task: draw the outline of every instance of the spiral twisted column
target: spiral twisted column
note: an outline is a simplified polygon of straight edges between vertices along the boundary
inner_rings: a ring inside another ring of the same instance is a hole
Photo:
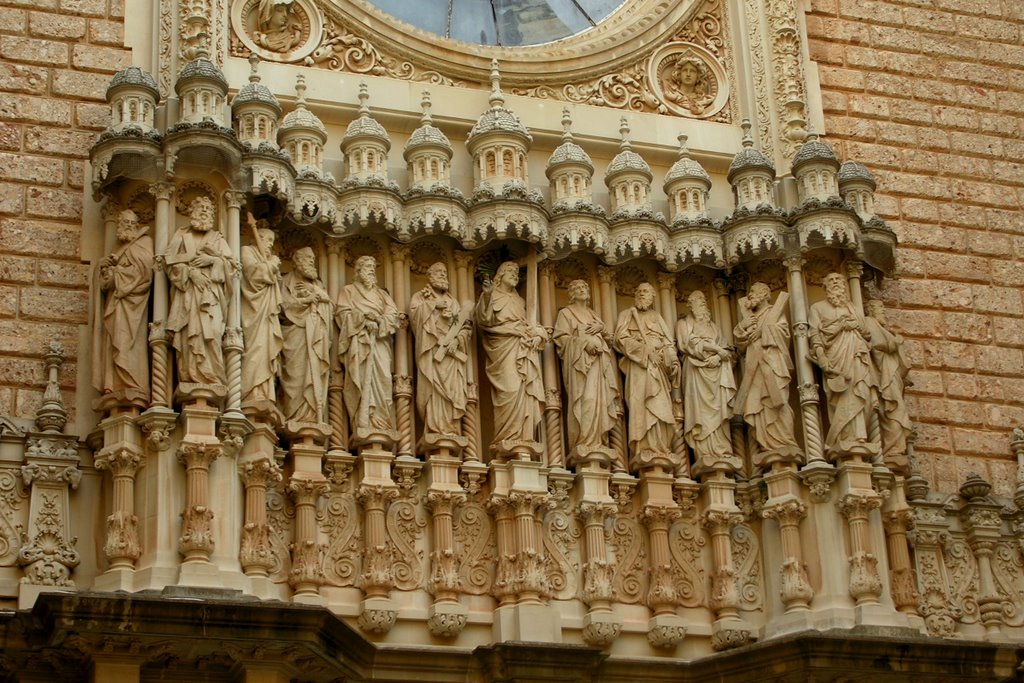
[[[808,462],[824,461],[824,452],[819,409],[819,391],[814,376],[810,353],[807,299],[802,270],[804,259],[799,254],[783,259],[787,272],[790,297],[789,301],[795,349],[798,390],[801,409],[804,446]]]
[[[479,390],[476,339],[469,344],[467,379],[469,383],[467,390],[467,409],[462,421],[463,436],[467,437],[468,443],[463,452],[463,460],[479,462],[481,450],[479,420]],[[471,268],[475,257],[472,252],[456,251],[453,255],[456,266],[457,293],[463,311],[470,311],[474,305],[473,292],[473,282]]]
[[[164,322],[167,318],[169,307],[169,285],[162,256],[157,256],[154,270],[152,314],[153,321],[150,326],[150,335],[149,340],[152,357],[152,405],[170,409],[172,392],[169,367],[170,357],[167,330]],[[150,185],[149,191],[155,197],[154,252],[159,255],[163,254],[168,244],[171,220],[171,203],[175,190],[174,183],[161,182]]]

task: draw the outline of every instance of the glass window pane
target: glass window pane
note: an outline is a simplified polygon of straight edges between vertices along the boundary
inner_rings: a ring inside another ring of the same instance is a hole
[[[453,0],[451,38],[477,44],[493,45],[497,44],[493,10],[490,0]]]
[[[412,3],[408,0],[373,0],[372,4],[400,20],[435,34],[443,36],[447,33],[448,0],[416,0]]]

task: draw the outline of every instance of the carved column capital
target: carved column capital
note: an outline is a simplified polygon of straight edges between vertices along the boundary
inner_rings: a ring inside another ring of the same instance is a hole
[[[110,471],[113,477],[134,476],[141,462],[141,453],[132,449],[122,447],[103,452],[97,455],[94,462],[97,469]]]
[[[782,526],[793,526],[798,524],[807,515],[807,506],[802,502],[796,500],[792,500],[768,507],[762,510],[762,516],[767,519],[775,519]]]
[[[221,455],[222,451],[222,447],[218,444],[183,442],[178,446],[177,457],[180,462],[190,469],[204,469],[208,470],[213,461]]]
[[[849,520],[856,519],[866,519],[871,510],[881,507],[881,498],[877,494],[857,493],[847,493],[837,504],[842,515]]]
[[[239,473],[245,487],[256,486],[268,487],[279,483],[283,477],[280,465],[272,458],[267,457],[256,461],[243,462],[239,464]]]
[[[391,243],[389,246],[389,251],[392,261],[396,263],[405,263],[409,260],[411,251],[410,247],[407,245],[399,243]]]
[[[729,533],[731,529],[739,524],[743,521],[743,514],[738,510],[706,510],[701,516],[701,525],[712,534]]]
[[[792,273],[795,272],[801,272],[803,266],[806,262],[802,255],[791,255],[783,258],[782,261],[788,272]]]
[[[618,508],[614,503],[602,503],[585,501],[578,504],[575,509],[576,516],[586,525],[603,525],[608,516],[615,514]]]
[[[174,195],[176,187],[172,182],[157,182],[151,184],[149,187],[149,193],[153,195],[156,200],[170,201]]]
[[[455,263],[458,268],[470,268],[473,264],[477,256],[473,252],[467,251],[457,250],[452,253],[452,257]]]
[[[228,207],[234,209],[239,209],[245,205],[246,201],[246,193],[238,190],[232,190],[231,189],[224,191],[223,196]]]
[[[368,509],[374,508],[379,509],[384,509],[393,500],[399,496],[399,490],[395,487],[387,487],[380,485],[375,485],[361,484],[356,493],[356,499],[359,504]]]
[[[682,512],[677,506],[661,505],[645,505],[642,511],[642,521],[649,529],[662,528],[666,528],[682,516]]]
[[[465,493],[456,491],[445,490],[441,491],[437,490],[428,490],[425,499],[426,507],[431,511],[436,513],[441,512],[451,513],[457,507],[465,502],[467,497]]]
[[[716,296],[728,296],[731,291],[731,286],[729,280],[725,278],[716,278],[713,282],[713,288]]]
[[[859,279],[863,276],[864,270],[864,265],[860,260],[850,259],[844,265],[845,271],[847,278],[855,278]]]
[[[607,266],[597,266],[597,273],[599,281],[604,284],[614,284],[616,280],[616,273],[614,268]]]

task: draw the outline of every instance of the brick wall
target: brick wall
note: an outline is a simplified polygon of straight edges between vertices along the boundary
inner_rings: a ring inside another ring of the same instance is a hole
[[[65,364],[62,383],[69,389],[73,388],[80,324],[87,321],[88,266],[80,262],[84,172],[89,148],[110,118],[103,99],[111,74],[129,64],[130,51],[123,49],[122,0],[0,0],[0,414],[32,418],[40,400],[44,381],[41,350],[45,340],[58,339],[68,350],[71,362]]]
[[[882,291],[893,320],[907,339],[913,363],[910,409],[919,429],[918,451],[922,453],[923,474],[938,490],[953,491],[971,470],[993,481],[996,493],[1008,494],[1014,486],[1015,466],[1009,448],[1010,429],[1024,423],[1024,185],[1024,2],[1017,0],[812,0],[807,22],[811,56],[819,65],[828,138],[843,158],[856,159],[870,166],[879,184],[877,209],[899,234],[899,280]]]

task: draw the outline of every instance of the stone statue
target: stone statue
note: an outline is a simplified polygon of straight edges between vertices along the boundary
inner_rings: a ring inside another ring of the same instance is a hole
[[[398,328],[399,316],[396,306],[390,295],[378,286],[376,275],[376,259],[365,254],[357,259],[354,266],[356,282],[344,287],[338,295],[336,317],[339,329],[338,349],[345,371],[343,398],[348,411],[352,433],[356,439],[365,440],[371,436],[378,438],[382,435],[394,438],[395,424],[395,412],[392,383],[392,336]]]
[[[118,243],[111,253],[100,260],[96,271],[97,291],[102,292],[102,299],[97,301],[93,355],[93,386],[100,394],[109,395],[119,402],[146,407],[150,399],[149,354],[147,327],[149,295],[152,281],[154,257],[152,238],[146,234],[147,228],[139,225],[137,216],[133,210],[125,209],[118,215],[117,236]]]
[[[688,296],[689,314],[677,323],[677,343],[683,358],[683,403],[685,411],[685,435],[687,443],[693,450],[698,466],[712,467],[719,463],[727,463],[733,466],[740,464],[732,452],[729,421],[733,413],[732,404],[736,391],[736,383],[732,368],[733,352],[727,347],[720,328],[713,321],[704,293],[697,289]]]
[[[285,275],[282,286],[282,312],[281,319],[284,343],[280,374],[285,418],[290,422],[323,424],[327,422],[325,414],[331,359],[331,333],[333,308],[329,295],[319,277],[314,252],[310,247],[302,247],[292,254],[293,270]]]
[[[852,453],[873,454],[868,438],[872,401],[877,384],[869,346],[870,335],[863,315],[850,300],[845,278],[837,273],[829,273],[823,280],[827,299],[816,303],[810,309],[810,339],[813,359],[822,370],[829,407],[830,426],[825,441],[826,447],[837,453]]]
[[[628,433],[634,468],[647,466],[656,458],[676,460],[672,453],[672,440],[675,429],[672,394],[672,387],[679,385],[680,367],[668,325],[653,308],[655,289],[648,283],[642,283],[635,290],[635,305],[619,315],[614,336],[615,346],[621,355],[620,366],[625,375],[624,397],[628,411]]]
[[[293,15],[293,0],[259,0],[257,21],[258,29],[255,33],[255,40],[262,47],[270,51],[284,53],[299,43],[302,37],[301,27],[296,24]]]
[[[443,262],[436,262],[428,270],[428,285],[413,295],[410,304],[410,316],[416,343],[417,389],[417,407],[424,424],[424,433],[454,436],[461,435],[461,418],[465,415],[467,400],[469,346],[472,330],[472,322],[461,310],[459,303],[449,291],[448,269]]]
[[[879,413],[883,456],[889,461],[901,464],[906,464],[906,439],[913,428],[904,398],[906,379],[910,367],[902,337],[889,330],[882,301],[872,300],[867,303],[868,315],[866,321],[870,339],[871,352],[878,374],[878,390],[881,407]]]
[[[590,307],[590,290],[586,281],[578,279],[571,282],[568,288],[570,305],[559,310],[554,331],[554,340],[561,358],[563,379],[568,400],[566,413],[568,424],[569,445],[575,457],[586,456],[589,449],[609,447],[609,433],[621,415],[621,401],[614,355],[608,343],[609,337],[602,321]],[[617,469],[626,469],[620,465]]]
[[[790,458],[800,451],[794,437],[794,418],[790,403],[790,385],[793,368],[789,350],[789,329],[785,316],[788,294],[781,293],[774,304],[770,303],[771,290],[764,282],[755,282],[749,288],[747,296],[740,299],[741,320],[734,328],[734,339],[738,348],[745,351],[744,373],[734,403],[736,411],[750,427],[761,454],[757,456],[761,461],[766,453]]]
[[[176,351],[179,380],[184,382],[224,386],[225,372],[222,346],[230,279],[236,266],[229,247],[222,234],[214,228],[215,207],[212,200],[204,195],[192,200],[189,209],[189,223],[178,229],[170,241],[164,255],[168,277],[172,285],[167,330],[173,334],[173,345]]]
[[[279,318],[281,306],[280,276],[280,259],[272,252],[276,234],[267,227],[257,228],[251,223],[254,234],[254,244],[241,247],[242,280],[241,285],[241,304],[244,351],[242,355],[242,407],[264,415],[277,415],[275,384],[283,342]]]
[[[491,385],[494,416],[494,436],[492,448],[502,448],[502,442],[536,442],[536,429],[541,419],[544,402],[544,390],[538,353],[548,337],[544,328],[528,320],[525,303],[516,291],[519,280],[519,266],[514,262],[504,262],[496,271],[494,283],[485,280],[482,294],[476,305],[475,316],[482,333],[482,339],[486,357],[486,373]]]

